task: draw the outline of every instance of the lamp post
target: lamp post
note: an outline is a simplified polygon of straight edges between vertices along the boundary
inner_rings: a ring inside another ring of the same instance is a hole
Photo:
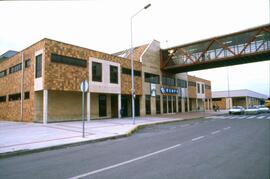
[[[142,11],[150,7],[152,5],[150,4],[147,5],[143,8],[138,11],[138,12],[131,16],[130,22],[131,24],[131,53],[130,51],[131,57],[131,69],[132,85],[132,116],[133,124],[135,124],[135,98],[134,81],[134,57],[133,40],[133,18],[137,15]]]

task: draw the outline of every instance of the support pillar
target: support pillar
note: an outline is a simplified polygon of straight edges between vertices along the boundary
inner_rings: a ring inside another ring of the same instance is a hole
[[[43,124],[47,124],[48,120],[48,90],[43,90]]]
[[[118,94],[118,118],[121,118],[121,94]]]
[[[180,97],[176,96],[176,113],[180,112],[179,111],[179,106],[178,101],[179,99],[178,98]]]
[[[87,92],[87,121],[90,121],[91,119],[91,96],[90,92]]]
[[[186,112],[190,112],[190,107],[189,98],[187,98],[187,104],[188,108]]]

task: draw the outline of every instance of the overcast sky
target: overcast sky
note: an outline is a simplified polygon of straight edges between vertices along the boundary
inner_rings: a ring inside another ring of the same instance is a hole
[[[1,21],[0,36],[0,55],[10,49],[19,51],[45,37],[77,45],[84,47],[109,53],[116,52],[130,47],[130,17],[139,10],[149,3],[153,4],[150,8],[140,13],[134,20],[134,45],[136,46],[148,43],[155,39],[160,41],[162,47],[165,48],[185,43],[242,30],[244,29],[269,23],[269,0],[158,0],[91,0],[87,1],[38,1],[16,2],[0,1],[0,17]],[[268,95],[269,95],[269,81],[270,76],[269,72],[270,62],[261,62],[229,67],[193,72],[189,74],[211,80],[212,84],[212,90],[227,90],[227,70],[229,73],[229,85],[231,90],[236,89],[248,89]]]

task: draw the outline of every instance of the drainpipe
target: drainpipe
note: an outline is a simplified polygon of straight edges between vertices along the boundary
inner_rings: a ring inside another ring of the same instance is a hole
[[[22,51],[21,53],[21,71],[22,69],[21,76],[21,109],[20,114],[21,112],[21,117],[20,117],[21,119],[21,123],[23,120],[23,107],[24,93],[24,55]]]

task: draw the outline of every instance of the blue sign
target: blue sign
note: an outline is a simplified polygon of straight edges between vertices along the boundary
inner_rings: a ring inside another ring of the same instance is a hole
[[[178,94],[178,89],[169,88],[161,87],[160,90],[161,93],[164,94]]]

